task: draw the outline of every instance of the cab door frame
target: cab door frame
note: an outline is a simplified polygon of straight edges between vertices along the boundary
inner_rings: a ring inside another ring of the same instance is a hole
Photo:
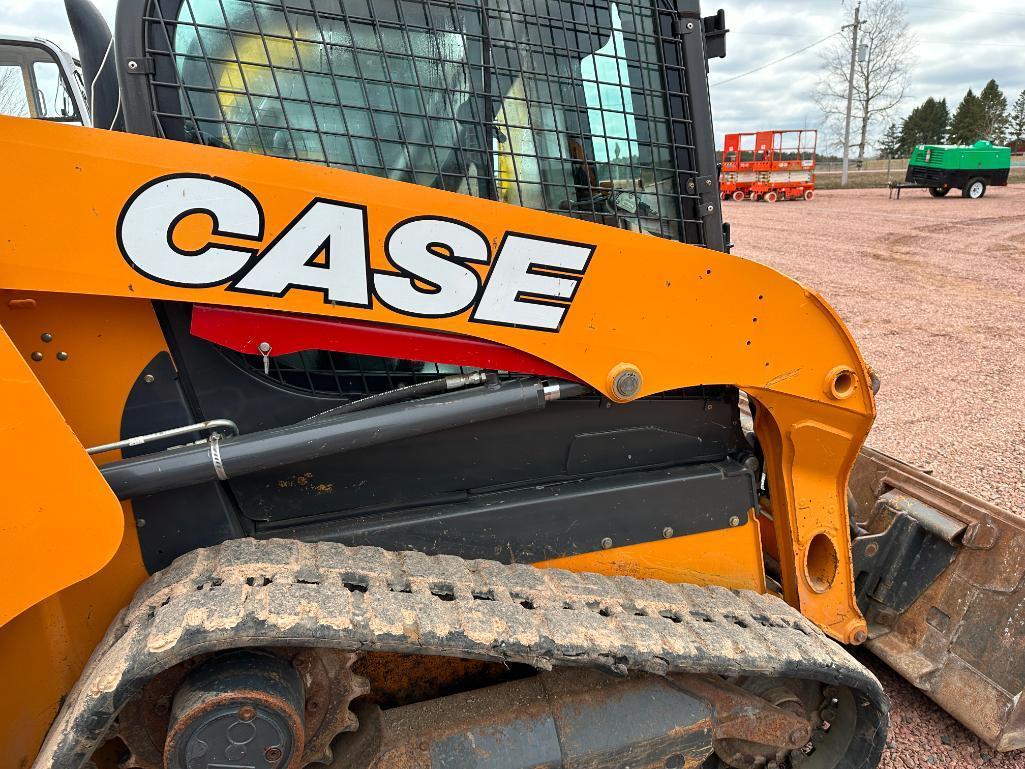
[[[76,60],[69,54],[51,41],[41,38],[6,35],[0,38],[0,51],[16,48],[31,48],[41,52],[56,64],[66,92],[71,99],[75,109],[75,115],[63,119],[41,115],[38,100],[38,84],[31,64],[45,59],[39,57],[27,59],[21,64],[23,71],[31,118],[60,122],[78,123],[88,127],[92,125],[91,115],[88,105],[84,84],[77,70]]]

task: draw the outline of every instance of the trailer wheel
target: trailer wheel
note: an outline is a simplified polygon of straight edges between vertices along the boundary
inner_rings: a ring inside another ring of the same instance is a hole
[[[809,189],[804,191],[803,196],[804,200],[809,201],[813,199],[815,194],[813,189]]]
[[[768,203],[773,203],[777,202],[778,198],[777,192],[770,191],[765,193],[763,200]]]
[[[947,195],[950,191],[951,187],[930,187],[929,190],[931,196],[936,197],[943,197]]]
[[[970,180],[962,190],[962,198],[978,199],[984,196],[987,188],[985,180],[977,177]]]
[[[732,198],[735,201],[739,202],[745,200],[745,195],[743,191],[738,190],[733,193]]]
[[[720,198],[723,202],[724,201],[727,199],[727,193],[723,192],[720,192]]]

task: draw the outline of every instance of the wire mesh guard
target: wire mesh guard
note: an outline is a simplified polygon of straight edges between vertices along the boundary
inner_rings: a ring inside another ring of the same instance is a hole
[[[172,67],[158,67],[152,81],[155,95],[174,89],[177,99],[154,98],[158,129],[167,135],[234,149],[313,162],[578,217],[664,237],[694,241],[701,222],[685,217],[687,181],[695,176],[687,103],[679,55],[666,51],[677,42],[667,30],[669,15],[658,0],[451,0],[445,1],[357,0],[151,0],[145,17],[147,55],[174,61]],[[351,356],[313,351],[292,378],[310,378],[294,385],[320,392],[319,375],[347,390],[348,376],[366,378],[368,367]],[[382,390],[416,381],[426,365],[436,377],[450,367],[396,361],[376,370]]]
[[[298,353],[271,358],[268,376],[280,384],[309,393],[339,397],[357,398],[454,374],[471,373],[478,369],[437,363],[344,353],[324,350],[306,350]],[[250,370],[263,372],[262,357],[245,355],[225,350],[229,358]]]

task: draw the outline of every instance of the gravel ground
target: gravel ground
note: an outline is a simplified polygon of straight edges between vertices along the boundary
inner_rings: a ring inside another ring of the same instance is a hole
[[[765,263],[817,290],[834,306],[850,328],[865,357],[883,380],[877,401],[878,417],[868,442],[873,447],[933,471],[935,475],[1017,514],[1025,515],[1025,439],[1019,390],[1025,371],[1025,184],[990,191],[983,200],[933,199],[923,191],[907,191],[900,201],[888,200],[886,190],[822,191],[813,202],[774,203],[726,202],[725,218],[732,223],[735,253]],[[998,755],[866,651],[860,657],[880,678],[893,703],[890,741],[880,766],[884,769],[986,767],[990,769],[1025,768],[1025,751]]]
[[[880,763],[880,769],[961,769],[980,767],[987,769],[1021,769],[1025,764],[1025,750],[1008,753],[996,753],[933,703],[924,695],[893,672],[883,663],[865,651],[856,656],[877,675],[891,700],[891,725],[887,746]]]
[[[764,203],[727,201],[723,212],[732,225],[735,253],[767,264],[817,290],[844,318],[868,362],[882,378],[877,420],[867,443],[873,447],[934,472],[938,478],[1020,515],[1025,515],[1025,427],[1020,390],[1025,374],[1025,184],[993,189],[980,201],[964,200],[954,193],[936,200],[923,190],[906,190],[901,200],[888,200],[886,190],[821,191],[812,202]]]

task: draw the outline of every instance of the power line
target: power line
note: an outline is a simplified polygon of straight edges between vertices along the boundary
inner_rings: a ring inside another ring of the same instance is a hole
[[[794,57],[842,33],[838,31],[818,40],[811,44],[786,55],[782,57],[771,61],[756,68],[718,82],[712,84],[712,86],[718,86],[726,84],[758,72]]]
[[[777,38],[798,39],[808,39],[814,37],[814,33],[810,34],[781,33],[775,32],[761,32],[744,29],[731,29],[728,35],[753,36],[757,36]]]
[[[759,72],[796,56],[842,33],[842,30],[831,34],[784,56],[766,63],[758,67],[729,78],[710,84],[714,87],[726,84]],[[933,40],[920,38],[919,42],[935,45],[954,45],[961,46],[975,42],[984,45],[1007,48],[1025,48],[1025,43],[999,43],[988,40],[980,40],[976,41],[963,39],[955,40]],[[799,37],[794,35],[784,35],[788,37]],[[763,33],[747,33],[751,34],[765,34]],[[1021,14],[1024,18],[1025,14]]]
[[[905,3],[908,7],[924,9],[935,11],[964,12],[964,7],[957,8],[946,6],[940,6],[932,4]],[[1025,13],[1018,13],[1006,11],[999,11],[987,10],[985,14],[1025,18]]]
[[[918,38],[918,42],[933,45],[957,45],[962,46],[966,44],[987,45],[994,45],[1004,48],[1025,48],[1025,41],[1018,43],[1002,43],[994,42],[990,39],[958,38],[954,40],[934,40],[930,38]],[[808,40],[816,35],[797,35],[790,33],[762,32],[752,32],[748,30],[730,30],[730,36],[737,35],[744,37],[769,37],[778,39],[799,40]],[[1009,15],[1020,15],[1025,19],[1025,13]]]
[[[940,39],[918,38],[918,42],[925,42],[931,44],[964,46],[966,44],[974,44],[990,46],[1017,48],[1025,47],[1025,42],[1017,43],[1006,43],[994,42],[989,39],[982,39],[960,38],[956,40],[949,39],[945,40]],[[776,33],[748,31],[743,29],[729,31],[731,35],[746,36],[769,37],[777,39],[808,39],[815,36],[810,34]],[[1025,19],[1025,14],[1020,15]]]
[[[918,42],[922,42],[934,45],[949,45],[962,47],[966,44],[977,44],[983,46],[990,46],[1014,48],[1025,48],[1025,42],[1017,43],[1008,43],[994,42],[988,39],[959,38],[955,40],[950,39],[946,40],[925,38],[917,38]],[[731,30],[730,35],[767,37],[793,39],[807,39],[813,37],[813,35],[784,34],[753,32],[745,30]]]
[[[918,39],[922,42],[932,45],[936,44],[947,45],[955,45],[962,46],[967,43],[977,43],[980,45],[1011,48],[1025,48],[1025,43],[1002,43],[992,42],[988,40],[980,40],[960,39],[956,41],[952,40],[942,40]]]

